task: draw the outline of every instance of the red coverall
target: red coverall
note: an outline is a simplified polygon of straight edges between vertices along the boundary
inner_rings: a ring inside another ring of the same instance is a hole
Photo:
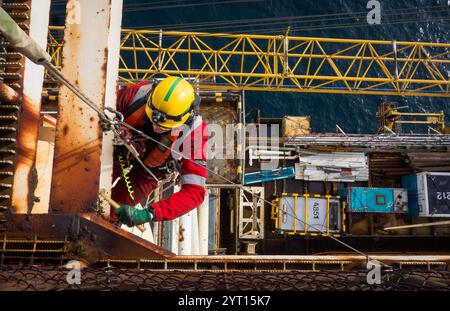
[[[188,212],[197,207],[203,202],[205,194],[205,185],[207,173],[206,169],[198,164],[206,164],[206,143],[208,138],[206,124],[200,116],[196,116],[197,120],[193,122],[191,128],[192,132],[184,138],[191,140],[191,159],[197,161],[195,163],[184,158],[181,159],[181,167],[180,171],[181,179],[181,187],[180,191],[173,194],[169,197],[150,205],[154,210],[156,221],[165,221],[174,219]],[[154,178],[144,171],[140,164],[135,161],[131,170],[128,174],[134,193],[134,202],[128,193],[124,178],[121,178],[112,190],[112,199],[121,204],[135,205],[143,201],[155,188],[158,185]],[[150,84],[146,82],[142,82],[136,85],[132,85],[118,91],[117,102],[117,110],[122,113],[125,114],[130,106],[136,102],[136,97],[143,94],[137,94],[140,88],[144,87],[151,90]],[[122,175],[122,171],[115,155],[113,170],[113,182]],[[111,221],[118,221],[117,217],[111,208]],[[139,112],[145,115],[145,111],[143,107]],[[153,131],[149,129],[146,131]],[[136,106],[132,109],[135,110]]]

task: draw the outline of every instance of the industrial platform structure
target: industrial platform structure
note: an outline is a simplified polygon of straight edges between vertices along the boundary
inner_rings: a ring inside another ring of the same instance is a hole
[[[246,132],[245,92],[257,91],[450,97],[450,81],[447,70],[450,65],[450,43],[409,42],[257,35],[121,29],[122,0],[68,0],[65,26],[49,26],[50,0],[0,1],[0,5],[29,36],[50,55],[49,62],[89,97],[102,112],[107,107],[115,109],[116,89],[128,84],[169,75],[179,75],[193,83],[202,100],[200,112],[206,122],[218,124],[224,133],[232,129],[226,141],[234,147],[234,157],[208,160],[207,196],[199,208],[173,221],[153,223],[152,236],[134,229],[119,228],[106,220],[109,206],[98,197],[101,189],[111,189],[114,133],[103,129],[96,114],[51,72],[27,59],[4,38],[0,41],[0,289],[67,289],[61,269],[69,260],[78,259],[87,265],[85,288],[204,289],[312,289],[304,282],[309,276],[316,289],[377,289],[366,285],[364,272],[368,260],[380,261],[389,279],[379,289],[448,289],[450,285],[448,270],[450,262],[450,136],[443,112],[410,113],[390,102],[380,105],[378,134],[348,134],[338,127],[336,133],[312,133],[309,116],[287,116],[279,118],[262,118],[258,110],[252,123],[257,131],[275,126],[282,129],[263,146]],[[49,267],[55,268],[54,282],[32,287],[20,274],[26,271],[50,279]],[[176,184],[165,184],[150,195],[154,201],[176,192]],[[423,125],[425,132],[402,132],[400,125]],[[102,281],[106,271],[113,271],[122,285]],[[266,169],[264,165],[273,160],[280,161],[276,169]],[[164,285],[163,278],[171,278],[172,283]],[[16,270],[1,270],[12,264]],[[124,285],[126,279],[133,280],[133,285]],[[34,265],[18,269],[18,264]]]

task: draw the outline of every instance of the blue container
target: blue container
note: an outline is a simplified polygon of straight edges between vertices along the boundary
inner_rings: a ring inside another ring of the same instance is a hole
[[[244,174],[244,183],[245,185],[263,182],[267,182],[276,180],[292,178],[295,177],[295,172],[294,167],[288,166],[290,167],[284,167],[279,169],[267,170],[249,173]]]
[[[416,174],[410,174],[412,175],[407,175],[402,177],[401,181],[402,183],[402,187],[407,189],[408,191],[408,198],[409,214],[412,216],[419,216],[420,207],[419,205],[418,184],[418,179]]]
[[[377,188],[356,187],[348,189],[347,195],[341,189],[340,194],[345,198],[346,198],[349,205],[349,211],[352,212],[388,213],[404,213],[408,211],[408,203],[407,192],[405,189],[385,188]]]

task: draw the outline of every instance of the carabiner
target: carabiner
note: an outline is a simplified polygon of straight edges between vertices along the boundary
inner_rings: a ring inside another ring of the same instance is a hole
[[[119,124],[123,122],[124,121],[124,117],[122,113],[110,107],[105,107],[104,110],[109,112],[115,115],[115,116],[111,121],[115,126],[115,124]]]

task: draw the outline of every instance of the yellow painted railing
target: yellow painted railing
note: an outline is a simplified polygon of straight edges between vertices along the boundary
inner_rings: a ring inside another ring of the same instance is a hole
[[[237,34],[205,33],[147,30],[122,30],[119,76],[121,82],[127,84],[148,79],[155,76],[178,75],[197,81],[202,88],[211,89],[221,85],[225,89],[329,93],[395,95],[450,97],[450,43],[403,42],[303,37]],[[51,27],[48,49],[56,65],[61,65],[62,27]]]

